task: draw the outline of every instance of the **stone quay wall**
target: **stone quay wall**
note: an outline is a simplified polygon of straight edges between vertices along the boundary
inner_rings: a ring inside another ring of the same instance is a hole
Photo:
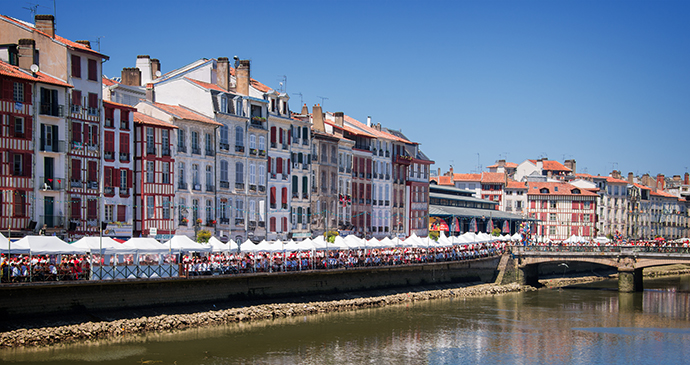
[[[336,293],[436,284],[470,282],[492,282],[498,275],[499,256],[484,259],[382,267],[278,273],[268,273],[141,280],[126,280],[16,284],[0,287],[0,317],[20,319],[38,315],[47,316],[95,311],[124,310],[161,306],[197,304],[218,302],[226,303],[236,300],[261,300]]]

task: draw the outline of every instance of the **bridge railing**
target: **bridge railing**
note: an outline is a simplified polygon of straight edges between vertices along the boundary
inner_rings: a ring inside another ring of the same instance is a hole
[[[690,248],[686,247],[666,246],[667,247],[655,246],[634,246],[628,245],[622,246],[561,246],[557,245],[549,246],[527,245],[529,246],[512,246],[511,251],[518,254],[523,253],[553,252],[572,253],[586,253],[590,252],[595,253],[618,253],[622,252],[627,253],[660,253],[683,254],[690,254]]]

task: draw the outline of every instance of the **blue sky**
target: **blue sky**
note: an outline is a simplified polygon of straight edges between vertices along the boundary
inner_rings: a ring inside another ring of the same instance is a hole
[[[456,172],[473,172],[502,158],[516,163],[541,157],[558,160],[576,159],[578,172],[607,175],[613,168],[626,172],[673,175],[688,172],[687,136],[690,129],[690,1],[257,1],[127,1],[57,1],[57,33],[69,39],[101,40],[101,52],[111,57],[103,66],[106,76],[119,76],[122,67],[133,67],[138,53],[160,59],[163,73],[201,58],[238,56],[252,61],[252,76],[276,90],[285,75],[292,110],[300,111],[300,99],[310,107],[322,101],[327,111],[341,111],[363,122],[371,115],[373,122],[404,131],[445,172],[452,163]],[[32,21],[29,4],[39,4],[38,13],[54,13],[51,0],[2,1],[2,14]]]

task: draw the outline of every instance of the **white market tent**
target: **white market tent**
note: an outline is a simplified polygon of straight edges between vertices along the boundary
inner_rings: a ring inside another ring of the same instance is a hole
[[[611,242],[611,240],[606,237],[602,236],[592,239],[595,243],[606,244]]]
[[[204,245],[194,241],[187,236],[183,235],[176,235],[172,238],[164,243],[165,246],[170,248],[173,253],[184,252],[210,252],[212,249],[211,245]]]
[[[253,252],[251,253],[257,252],[257,246],[259,246],[255,244],[250,240],[248,239],[240,245],[240,251],[244,253]]]
[[[71,245],[87,251],[97,255],[101,249],[103,250],[102,254],[129,254],[137,252],[131,245],[122,244],[110,237],[84,237],[73,243]]]
[[[73,246],[68,244],[57,237],[53,236],[25,236],[25,237],[17,241],[16,244],[21,247],[21,245],[28,245],[31,254],[43,255],[62,254],[84,254],[88,251],[82,248]]]
[[[522,239],[522,235],[519,233],[515,233],[510,237],[511,241],[512,241],[516,242],[521,240]]]
[[[14,254],[28,254],[30,250],[29,245],[28,247],[28,242],[22,243],[21,245],[16,242],[12,242],[5,237],[5,236],[0,233],[0,253],[7,254],[7,253]]]
[[[161,244],[160,242],[152,238],[145,237],[130,238],[125,244],[132,246],[135,250],[139,253],[155,254],[168,253],[170,250],[169,246]]]
[[[236,253],[238,250],[238,245],[234,240],[230,239],[227,244],[222,242],[216,237],[212,237],[208,240],[211,247],[212,252],[231,252]]]

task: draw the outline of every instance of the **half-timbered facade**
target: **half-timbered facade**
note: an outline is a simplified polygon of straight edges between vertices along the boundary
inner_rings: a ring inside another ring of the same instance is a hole
[[[595,234],[596,206],[597,194],[567,183],[555,182],[528,182],[528,189],[527,193],[529,217],[538,220],[537,233],[537,239],[545,241],[552,240],[563,240],[573,235],[582,236],[588,238],[593,238]]]
[[[175,174],[174,169],[175,160],[171,154],[172,145],[171,138],[177,127],[171,123],[134,111],[134,194],[134,237],[147,236],[152,234],[151,228],[155,228],[156,235],[165,235],[174,234],[177,226],[173,210],[175,196],[174,181]]]

